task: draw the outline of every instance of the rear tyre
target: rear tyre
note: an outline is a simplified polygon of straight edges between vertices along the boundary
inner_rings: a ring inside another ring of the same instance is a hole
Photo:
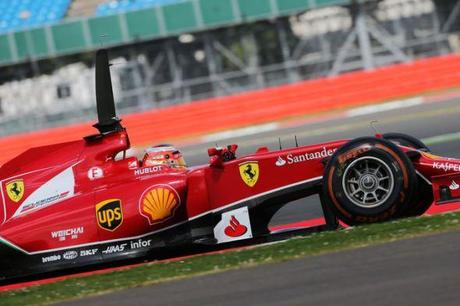
[[[400,217],[413,217],[423,215],[429,208],[433,203],[434,199],[433,195],[432,186],[425,182],[420,176],[418,179],[418,184],[417,191],[415,195],[413,200],[402,213]]]
[[[426,152],[430,152],[430,149],[420,140],[412,136],[406,134],[400,133],[387,133],[382,135],[383,138],[388,140],[396,144],[412,148]]]
[[[366,224],[385,221],[399,217],[409,204],[417,186],[417,180],[414,168],[408,157],[394,144],[388,141],[381,139],[366,137],[354,140],[341,147],[331,158],[326,167],[323,178],[323,198],[340,220],[350,225]]]
[[[432,204],[434,199],[433,198],[432,188],[420,175],[418,178],[418,189],[414,196],[414,200],[409,204],[407,208],[402,214],[403,217],[409,217],[418,216],[424,214]],[[383,138],[393,142],[394,143],[408,147],[410,147],[421,151],[430,153],[431,151],[422,141],[412,136],[400,133],[387,133],[383,135]]]

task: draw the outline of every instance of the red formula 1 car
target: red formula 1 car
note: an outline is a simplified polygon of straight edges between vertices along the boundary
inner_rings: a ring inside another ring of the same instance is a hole
[[[151,148],[142,160],[124,155],[130,144],[127,133],[115,115],[107,52],[101,49],[96,55],[96,84],[99,133],[77,141],[30,149],[3,165],[0,170],[0,185],[2,204],[0,211],[0,278],[5,279],[51,271],[144,256],[161,247],[194,244],[219,244],[269,235],[268,223],[273,216],[285,203],[314,194],[320,194],[322,206],[328,228],[336,228],[339,220],[350,225],[378,222],[396,218],[423,214],[431,205],[450,205],[460,200],[460,160],[433,156],[420,141],[409,136],[397,134],[336,141],[275,151],[262,147],[252,155],[236,158],[236,145],[209,149],[209,164],[187,169],[179,151],[172,147],[162,146]]]

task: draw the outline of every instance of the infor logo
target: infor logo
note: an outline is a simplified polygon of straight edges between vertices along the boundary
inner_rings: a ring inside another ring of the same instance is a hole
[[[121,201],[117,199],[110,199],[96,204],[96,214],[98,225],[102,228],[109,231],[113,231],[121,225],[123,221],[123,215]]]

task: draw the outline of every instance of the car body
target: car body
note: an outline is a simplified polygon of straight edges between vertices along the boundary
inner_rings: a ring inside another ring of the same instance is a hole
[[[322,200],[328,194],[325,190],[325,171],[330,170],[331,159],[340,161],[341,157],[366,152],[372,149],[371,143],[387,146],[407,156],[417,176],[418,192],[424,191],[430,204],[457,207],[460,196],[460,160],[435,156],[419,148],[397,141],[405,138],[379,136],[358,140],[358,150],[342,152],[352,141],[347,139],[274,151],[261,147],[251,155],[236,157],[236,145],[208,150],[209,164],[187,168],[164,165],[146,166],[135,157],[124,157],[130,146],[128,134],[112,113],[108,117],[100,116],[97,127],[100,133],[77,141],[30,149],[0,167],[0,185],[2,205],[0,212],[0,279],[8,279],[52,271],[147,256],[159,248],[192,244],[220,244],[271,235],[268,225],[273,215],[286,203],[315,194],[321,194],[326,226],[335,229],[341,212],[330,201]],[[110,93],[104,92],[98,102],[112,99],[108,67],[107,54],[102,49],[99,60],[100,86],[109,87]],[[383,174],[361,178],[365,188],[376,178],[383,179]],[[388,217],[360,220],[364,223],[378,222],[400,216],[395,214]],[[98,111],[103,113],[108,107],[98,105]]]

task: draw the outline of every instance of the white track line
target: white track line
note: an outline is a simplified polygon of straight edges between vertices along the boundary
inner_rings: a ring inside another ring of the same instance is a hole
[[[251,126],[243,128],[225,131],[206,135],[200,138],[199,143],[204,143],[221,141],[233,138],[255,135],[280,129],[285,126],[278,122],[273,122],[271,123]],[[423,104],[426,100],[422,97],[409,98],[411,99],[399,100],[381,104],[377,104],[351,109],[342,113],[339,117],[354,117],[366,115],[404,108],[408,108]],[[326,116],[321,121],[326,121],[337,118],[337,113],[336,115]]]
[[[205,135],[185,145],[193,145],[216,142],[220,142],[224,140],[240,137],[255,135],[286,128],[291,128],[311,123],[316,123],[325,122],[340,118],[351,118],[356,117],[400,109],[405,109],[425,104],[436,102],[445,102],[441,98],[444,95],[439,95],[439,99],[438,96],[419,96],[407,99],[397,100],[379,104],[375,104],[346,110],[342,112],[319,115],[315,117],[305,118],[294,121],[287,121],[273,122],[265,124],[257,125]],[[460,133],[453,133],[422,139],[428,145],[460,140]],[[351,128],[345,124],[340,126],[336,126],[333,130],[326,128],[312,131],[308,131],[307,136],[317,136],[333,132],[349,130]],[[460,91],[447,96],[451,99],[460,97]],[[255,145],[265,139],[259,137],[259,139],[253,141]],[[298,134],[296,136],[303,136]]]
[[[374,114],[376,113],[405,108],[409,108],[415,106],[420,105],[424,103],[424,98],[419,97],[412,98],[403,100],[399,100],[381,104],[372,105],[356,108],[350,110],[345,112],[345,117],[352,117],[366,115]]]
[[[439,135],[432,137],[422,139],[422,140],[425,144],[430,145],[439,144],[449,142],[456,141],[460,140],[460,132],[454,132],[456,133],[451,133]]]
[[[207,135],[201,138],[201,142],[208,142],[221,141],[227,139],[238,137],[253,135],[276,130],[279,128],[279,124],[276,122],[261,125],[257,125],[239,129],[231,130],[226,131]]]

